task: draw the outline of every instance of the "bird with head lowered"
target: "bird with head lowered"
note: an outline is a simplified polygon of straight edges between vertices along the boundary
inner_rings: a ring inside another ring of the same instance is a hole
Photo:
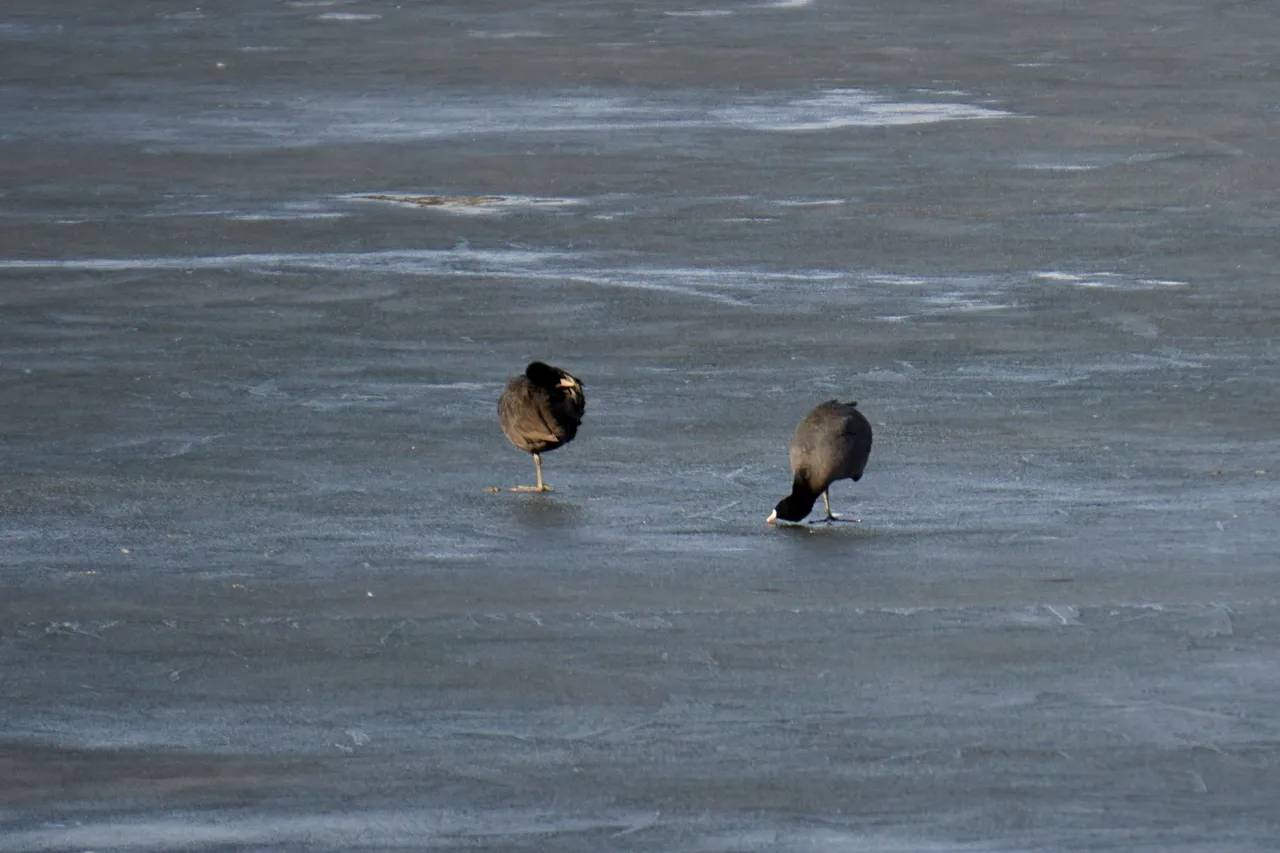
[[[856,402],[843,403],[832,399],[815,407],[797,426],[789,448],[791,469],[794,475],[792,491],[778,503],[767,521],[772,523],[778,520],[800,522],[810,513],[818,497],[823,497],[826,513],[823,522],[842,521],[831,511],[828,493],[830,485],[837,480],[846,479],[857,481],[862,477],[872,445],[871,425],[857,408]]]

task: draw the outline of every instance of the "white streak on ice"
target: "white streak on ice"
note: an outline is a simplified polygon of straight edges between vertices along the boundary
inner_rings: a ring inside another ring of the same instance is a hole
[[[366,13],[327,12],[316,16],[317,20],[327,21],[348,22],[362,22],[380,20],[383,16],[379,14]]]
[[[468,36],[474,38],[503,40],[510,39],[535,38],[546,38],[550,36],[543,32],[530,30],[524,31],[496,31],[472,30],[467,32]]]
[[[861,89],[831,89],[814,96],[782,102],[754,102],[713,109],[712,114],[728,125],[762,131],[785,132],[820,131],[862,126],[896,126],[933,123],[947,121],[985,119],[1011,117],[1009,112],[969,104],[897,102]]]
[[[140,85],[121,88],[105,99],[99,91],[70,90],[55,98],[40,99],[19,89],[7,94],[7,107],[31,115],[18,136],[35,139],[51,137],[140,144],[179,150],[218,151],[281,147],[308,147],[368,141],[400,142],[493,134],[523,137],[546,134],[621,134],[620,143],[633,144],[625,136],[631,131],[734,129],[757,132],[814,132],[856,127],[883,127],[1011,117],[1011,112],[959,102],[899,101],[886,94],[851,88],[827,89],[796,97],[778,93],[751,95],[700,90],[654,98],[611,93],[517,96],[453,96],[420,92],[350,95],[345,93],[307,94],[286,90],[237,90],[233,98],[220,86],[192,87],[180,90]]]
[[[1097,272],[1078,274],[1054,270],[1035,272],[1032,277],[1039,280],[1061,282],[1084,288],[1122,290],[1143,290],[1164,287],[1187,287],[1188,283],[1184,281],[1133,277],[1122,273],[1106,272]]]
[[[1020,166],[1020,168],[1035,171],[1044,171],[1067,172],[1090,171],[1099,169],[1101,166],[1094,164],[1043,163],[1028,163]]]
[[[338,197],[348,201],[387,203],[407,207],[464,215],[499,215],[512,210],[537,210],[570,207],[582,204],[582,199],[517,195],[482,195],[468,196],[400,191],[384,193],[352,193]],[[424,203],[421,199],[432,199]]]
[[[1080,624],[1079,619],[1079,611],[1077,607],[1069,605],[1046,605],[1046,609],[1052,614],[1059,619],[1064,626],[1075,626]]]
[[[837,206],[846,204],[848,200],[840,198],[828,198],[824,199],[781,199],[773,201],[775,205],[783,207],[808,207]]]
[[[230,820],[225,817],[190,814],[152,820],[123,818],[115,821],[88,822],[71,826],[48,826],[7,834],[5,849],[14,853],[68,849],[93,849],[170,850],[209,845],[247,846],[293,844],[333,846],[350,845],[350,849],[368,849],[373,846],[452,847],[467,839],[502,847],[501,838],[507,838],[511,845],[525,846],[534,838],[546,843],[557,835],[605,831],[618,832],[653,821],[652,812],[617,812],[587,819],[548,811],[507,809],[469,812],[420,810],[374,811],[357,814],[318,814],[291,816],[240,816]]]
[[[23,270],[59,269],[101,271],[105,272],[147,269],[206,269],[295,267],[307,269],[360,270],[374,269],[411,274],[448,273],[459,274],[518,274],[522,271],[539,268],[555,260],[574,257],[572,253],[518,250],[393,250],[365,253],[257,253],[215,256],[176,256],[141,258],[90,258],[51,260],[0,260],[0,269]]]
[[[732,305],[749,305],[748,298],[773,292],[778,284],[847,281],[848,273],[824,270],[788,271],[712,268],[615,267],[591,264],[591,255],[551,251],[454,249],[450,250],[394,250],[366,253],[269,253],[214,256],[190,256],[139,258],[91,258],[52,260],[0,260],[0,270],[70,270],[112,272],[143,270],[219,270],[226,269],[372,271],[413,276],[484,277],[563,283],[569,281],[600,286],[670,293]]]

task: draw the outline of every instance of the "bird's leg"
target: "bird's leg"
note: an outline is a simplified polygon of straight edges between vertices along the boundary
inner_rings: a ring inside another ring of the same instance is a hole
[[[819,523],[827,524],[840,519],[832,513],[830,506],[828,490],[824,490],[822,494],[825,510],[825,516],[823,519],[812,522],[816,524]]]
[[[823,497],[826,514],[824,518],[819,521],[811,522],[815,524],[821,523],[826,524],[834,522],[857,522],[859,519],[846,519],[836,515],[832,512],[830,507],[828,491],[823,491]]]
[[[511,487],[509,491],[522,492],[550,492],[554,490],[551,487],[544,484],[542,474],[542,468],[540,454],[534,452],[533,457],[535,462],[537,478],[537,486],[519,486]]]
[[[541,492],[547,492],[552,491],[551,487],[544,484],[540,454],[534,454],[534,458],[535,462],[537,479],[537,490]]]

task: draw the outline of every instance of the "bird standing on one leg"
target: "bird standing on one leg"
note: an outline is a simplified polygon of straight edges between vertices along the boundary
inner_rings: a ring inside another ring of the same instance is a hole
[[[797,427],[790,445],[790,462],[794,477],[791,493],[779,502],[767,520],[771,523],[779,519],[798,523],[809,514],[818,496],[822,496],[826,510],[825,522],[842,520],[831,512],[828,494],[829,484],[840,479],[860,480],[872,446],[872,432],[870,424],[856,407],[856,402],[846,403],[830,400],[815,407]]]
[[[498,403],[498,414],[502,430],[512,445],[532,455],[536,466],[537,486],[514,486],[511,491],[553,491],[543,481],[540,454],[553,450],[574,439],[585,410],[585,398],[581,382],[567,372],[539,361],[528,364],[524,374],[510,378]]]

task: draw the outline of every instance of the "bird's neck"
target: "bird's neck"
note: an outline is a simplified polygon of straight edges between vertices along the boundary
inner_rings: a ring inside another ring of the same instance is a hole
[[[811,510],[820,493],[814,491],[811,485],[806,472],[802,471],[795,474],[791,493],[789,497],[790,504],[797,509],[803,508],[805,516]]]

